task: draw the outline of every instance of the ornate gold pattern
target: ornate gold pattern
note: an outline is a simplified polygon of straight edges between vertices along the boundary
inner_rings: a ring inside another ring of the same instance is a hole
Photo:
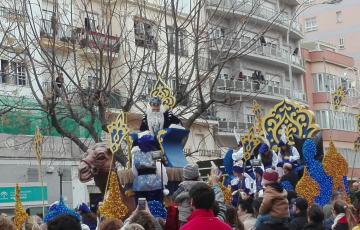
[[[169,86],[167,86],[165,82],[159,77],[158,77],[157,81],[153,90],[151,91],[150,95],[153,97],[160,97],[163,105],[164,107],[165,105],[166,109],[171,109],[175,107],[176,103],[176,99],[173,95],[173,93]]]
[[[38,127],[35,131],[34,139],[33,142],[33,146],[35,153],[36,156],[39,163],[40,163],[42,159],[42,155],[41,146],[43,142],[43,137],[41,133],[40,132],[39,128]]]
[[[118,116],[116,120],[108,125],[107,127],[110,135],[110,141],[109,146],[110,144],[110,149],[113,154],[117,152],[120,148],[121,144],[125,137],[129,134],[129,130],[125,121],[125,115],[122,111]]]
[[[307,200],[307,201],[309,205],[313,204],[314,200],[314,198],[318,196],[319,194],[319,187],[317,183],[311,178],[308,172],[307,168],[305,168],[304,171],[302,178],[299,181],[296,186],[296,188],[295,190],[298,195],[298,196],[302,197]]]
[[[230,185],[226,187],[225,187],[224,183],[224,179],[223,182],[221,184],[221,189],[224,195],[224,203],[229,205],[231,204],[232,196],[231,187]]]
[[[356,122],[359,134],[360,132],[360,114],[356,115],[355,116]]]
[[[338,110],[341,105],[341,104],[346,97],[347,92],[345,88],[346,87],[340,86],[339,86],[334,93],[330,94],[332,95],[332,99],[333,105],[334,110]]]
[[[252,129],[251,127],[248,133],[247,133],[241,138],[241,142],[243,146],[243,158],[245,161],[250,160],[251,156],[252,155],[254,150],[261,142],[261,141],[255,134],[253,126]]]
[[[21,230],[28,217],[27,213],[25,211],[23,206],[21,202],[20,193],[20,189],[18,184],[16,184],[15,193],[15,213],[14,222],[16,229],[17,230]]]
[[[255,116],[255,122],[254,129],[255,133],[259,134],[260,136],[264,136],[264,133],[262,127],[262,112],[261,108],[262,108],[260,104],[258,104],[256,100],[253,100],[253,102],[252,111]]]
[[[106,195],[104,201],[99,208],[100,213],[103,217],[119,219],[123,220],[126,216],[128,212],[128,208],[127,207],[124,203],[120,195],[120,190],[117,173],[115,171],[111,171],[109,185],[109,187]]]
[[[285,99],[274,106],[265,117],[263,120],[263,129],[269,142],[272,147],[277,145],[281,139],[281,132],[284,125],[287,129],[286,130],[289,145],[294,145],[294,135],[302,139],[311,137],[315,135],[319,130],[318,125],[314,121],[314,116],[311,111],[306,109],[301,105],[290,101]]]
[[[356,152],[360,152],[360,137],[359,137],[355,140],[354,145],[354,149]]]
[[[348,164],[344,157],[339,153],[337,151],[333,142],[331,140],[329,146],[329,147],[323,159],[323,164],[322,162],[325,171],[328,176],[332,177],[333,183],[333,192],[337,192],[340,188],[341,191],[345,191],[345,189],[343,183],[343,177],[348,175],[347,174],[348,168]]]

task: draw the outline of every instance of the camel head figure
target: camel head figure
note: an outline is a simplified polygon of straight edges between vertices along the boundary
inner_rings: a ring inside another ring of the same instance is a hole
[[[97,143],[90,147],[86,153],[84,153],[79,166],[79,178],[82,183],[87,182],[94,178],[95,183],[103,193],[105,192],[106,184],[109,172],[115,168],[115,162],[112,162],[112,155],[107,147],[106,143]]]

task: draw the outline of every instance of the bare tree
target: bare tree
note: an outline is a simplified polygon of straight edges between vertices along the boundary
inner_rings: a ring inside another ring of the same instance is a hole
[[[102,142],[101,132],[105,130],[111,113],[121,111],[133,113],[145,112],[147,96],[159,77],[172,88],[177,102],[174,112],[185,120],[184,125],[188,128],[215,103],[232,103],[216,95],[217,81],[225,64],[250,53],[260,45],[259,41],[280,15],[275,13],[265,26],[256,28],[257,34],[247,35],[249,21],[256,12],[262,1],[203,0],[189,1],[171,0],[148,1],[142,0],[133,1],[107,0],[92,1],[88,0],[22,0],[7,0],[9,9],[15,1],[15,13],[16,30],[5,33],[14,35],[17,45],[22,48],[16,58],[22,62],[26,72],[26,84],[30,87],[32,95],[38,104],[37,109],[42,111],[58,133],[70,139],[85,152],[90,141]],[[66,124],[70,122],[88,133],[88,139],[80,138]],[[225,15],[237,15],[242,12],[237,21],[230,21]]]

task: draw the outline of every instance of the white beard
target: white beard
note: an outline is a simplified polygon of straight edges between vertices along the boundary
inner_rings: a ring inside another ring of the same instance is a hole
[[[158,112],[147,111],[147,121],[149,129],[149,131],[153,134],[151,135],[156,135],[159,130],[163,129],[164,121],[164,114],[162,110],[161,110]]]

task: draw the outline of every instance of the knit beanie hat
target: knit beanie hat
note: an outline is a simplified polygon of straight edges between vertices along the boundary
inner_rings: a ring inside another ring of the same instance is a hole
[[[183,169],[183,176],[185,180],[195,180],[199,178],[199,168],[197,164],[190,164],[186,165]]]
[[[263,175],[262,182],[262,183],[265,187],[266,185],[274,183],[278,181],[279,177],[278,173],[274,170],[273,169],[269,169],[265,171]]]

